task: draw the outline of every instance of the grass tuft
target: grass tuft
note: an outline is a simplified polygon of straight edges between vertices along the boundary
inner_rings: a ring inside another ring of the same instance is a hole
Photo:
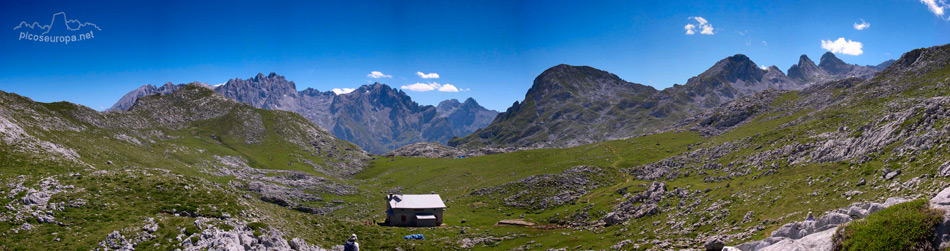
[[[930,208],[926,199],[919,199],[889,207],[873,214],[866,218],[841,226],[834,235],[834,250],[934,250],[931,240],[933,236],[935,226],[941,222],[943,214],[942,210]]]

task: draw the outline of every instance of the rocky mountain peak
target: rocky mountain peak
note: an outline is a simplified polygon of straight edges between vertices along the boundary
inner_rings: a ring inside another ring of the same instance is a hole
[[[364,93],[368,91],[371,92],[388,92],[397,91],[397,90],[385,84],[383,84],[379,82],[374,82],[373,84],[360,86],[354,93]]]
[[[382,108],[383,107],[388,107],[393,108],[397,107],[404,109],[419,106],[404,91],[393,88],[385,84],[377,82],[371,85],[363,85],[349,95],[341,95],[341,99],[363,100],[369,104]]]
[[[284,80],[284,77],[275,73],[276,72],[272,72],[265,76],[263,73],[258,73],[253,79],[256,81],[260,81],[264,79]]]
[[[444,112],[446,113],[450,113],[456,109],[465,108],[483,108],[471,97],[470,97],[461,102],[457,99],[450,99],[440,102],[437,106],[440,112],[440,114]]]
[[[474,98],[470,97],[463,102],[463,105],[470,106],[480,106]],[[455,100],[454,98],[453,100]],[[457,103],[457,100],[456,101]]]
[[[851,71],[853,69],[853,65],[848,64],[843,61],[835,56],[834,53],[826,52],[821,58],[818,67],[833,75],[837,75]]]
[[[806,54],[802,54],[799,59],[798,65],[800,66],[806,64],[815,64]]]
[[[307,88],[303,90],[298,93],[302,96],[319,96],[334,95],[336,94],[330,91],[324,92],[322,92],[313,88]]]
[[[561,80],[565,80],[574,77],[584,77],[590,79],[597,79],[622,80],[617,76],[611,73],[588,66],[573,66],[565,64],[560,64],[550,68],[541,73],[535,80],[535,85],[541,84],[542,85],[559,85],[582,84],[583,81],[558,81]]]
[[[437,107],[457,107],[461,104],[458,99],[453,99],[444,100],[437,105]]]
[[[813,84],[826,82],[834,78],[827,72],[814,63],[807,55],[804,54],[800,56],[798,64],[791,66],[787,72],[787,76],[793,80],[801,82],[805,85],[813,85]],[[824,55],[821,60],[826,60]],[[835,57],[832,54],[831,57]]]
[[[616,75],[605,71],[588,66],[575,66],[560,64],[546,70],[536,77],[532,86],[526,94],[525,103],[530,100],[539,101],[543,100],[555,102],[576,102],[571,100],[578,98],[587,100],[600,99],[616,99],[617,93],[652,93],[656,91],[653,87],[627,82]]]
[[[185,85],[181,84],[176,85],[171,82],[167,82],[159,87],[149,84],[143,85],[136,89],[126,94],[110,108],[105,111],[122,111],[127,110],[132,107],[138,98],[155,94],[163,94],[163,95],[171,93]]]
[[[168,93],[147,96],[136,99],[134,104],[127,110],[132,111],[144,110],[155,111],[180,110],[194,111],[203,110],[216,110],[209,108],[235,102],[224,97],[212,90],[195,82],[190,84],[178,86],[176,90]]]
[[[758,79],[762,75],[763,71],[759,66],[745,55],[737,54],[721,60],[700,75],[701,76],[711,76],[719,74],[723,74],[730,79],[740,78],[743,79]]]
[[[738,80],[742,80],[748,82],[756,81],[762,78],[765,71],[760,68],[748,57],[742,54],[737,54],[719,61],[711,68],[699,75],[700,78],[704,78],[721,77],[730,82],[735,82]]]
[[[797,65],[792,65],[800,68],[817,69],[818,67],[807,55],[803,54],[802,54]],[[789,74],[791,78],[791,73],[789,73]]]
[[[241,79],[237,78],[228,80],[225,84],[218,87],[215,90],[227,97],[257,107],[268,109],[274,109],[285,105],[283,99],[297,96],[296,84],[292,81],[288,81],[282,76],[272,73],[266,76],[262,73],[258,73],[255,77],[247,79]]]

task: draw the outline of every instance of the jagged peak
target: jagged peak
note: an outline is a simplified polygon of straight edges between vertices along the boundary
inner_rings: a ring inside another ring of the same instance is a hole
[[[458,100],[453,98],[454,99],[449,99],[442,101],[437,105],[439,106],[457,106],[461,104]]]
[[[334,92],[330,91],[322,92],[317,89],[309,87],[299,92],[301,95],[314,96],[318,95],[331,94],[336,95]]]
[[[263,79],[276,79],[283,80],[285,79],[284,76],[278,74],[274,72],[270,72],[269,74],[265,76],[262,72],[260,72],[252,78],[255,81],[259,81]]]
[[[751,77],[751,79],[759,79],[766,71],[762,69],[750,59],[750,58],[743,54],[735,54],[735,55],[727,57],[717,62],[710,68],[699,75],[699,77],[711,77],[723,73],[727,74],[726,78],[731,80],[737,78],[741,78],[746,79],[742,76],[736,75],[736,73],[750,73],[756,75]]]
[[[802,54],[799,59],[799,61],[797,65],[800,67],[804,65],[808,65],[808,64],[812,65],[816,65],[806,54]]]
[[[226,88],[243,88],[243,86],[256,82],[257,83],[271,83],[276,85],[269,86],[269,88],[277,87],[283,90],[296,92],[296,86],[294,81],[287,81],[284,76],[271,72],[270,74],[265,76],[263,73],[259,73],[253,77],[248,79],[234,78],[228,80],[223,86],[229,86]]]
[[[372,92],[375,91],[380,91],[395,90],[395,89],[385,84],[378,82],[374,82],[373,84],[365,85],[360,86],[357,90],[352,93],[362,93],[368,91]]]
[[[359,96],[369,95],[376,96],[382,95],[389,96],[396,96],[401,98],[399,99],[403,99],[412,100],[403,90],[397,89],[385,84],[378,82],[376,82],[370,85],[363,85],[358,88],[353,92],[350,93]]]
[[[840,63],[845,64],[845,62],[840,59],[833,53],[829,51],[829,52],[824,53],[820,59],[819,65],[825,65],[831,63]]]
[[[835,56],[834,53],[827,52],[821,57],[818,67],[833,75],[845,73],[851,70],[853,66],[843,61]]]

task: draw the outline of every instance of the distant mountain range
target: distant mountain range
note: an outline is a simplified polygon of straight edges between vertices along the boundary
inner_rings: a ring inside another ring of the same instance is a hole
[[[476,129],[487,126],[499,112],[486,109],[470,98],[462,102],[453,99],[441,102],[438,106],[420,105],[415,102],[404,92],[379,83],[365,85],[350,93],[338,95],[329,91],[323,92],[310,88],[298,92],[293,81],[288,81],[282,76],[272,73],[266,75],[260,74],[248,79],[232,79],[222,85],[210,86],[206,84],[194,83],[212,89],[226,97],[259,108],[290,111],[296,112],[331,132],[338,138],[350,141],[371,153],[380,154],[412,143],[423,142],[436,142],[445,143],[452,137],[468,135]],[[109,111],[127,110],[140,97],[156,94],[168,94],[186,85],[167,83],[160,87],[145,85],[127,93]]]
[[[889,60],[875,66],[863,66],[848,64],[837,58],[830,52],[826,52],[820,59],[818,66],[805,55],[801,56],[798,64],[791,66],[788,70],[788,76],[796,81],[810,85],[827,82],[832,80],[850,77],[869,78],[895,61]]]
[[[685,85],[678,85],[659,91],[651,87],[626,81],[613,74],[587,66],[557,65],[540,74],[521,102],[516,102],[489,125],[465,137],[455,138],[449,141],[449,145],[470,148],[485,147],[568,147],[614,139],[619,139],[656,131],[673,125],[677,122],[736,99],[768,89],[789,90],[801,90],[807,87],[849,77],[870,78],[894,61],[890,60],[876,66],[862,66],[845,63],[830,53],[825,53],[817,66],[807,56],[802,55],[798,64],[790,67],[788,76],[775,66],[763,69],[746,56],[739,54],[723,59],[704,72],[688,80]]]
[[[649,86],[626,81],[611,73],[586,66],[557,65],[541,73],[527,92],[523,101],[516,102],[502,114],[486,109],[470,98],[462,102],[453,99],[444,101],[437,106],[420,106],[403,92],[379,83],[362,86],[353,92],[339,95],[310,88],[298,92],[294,83],[275,73],[258,75],[248,79],[234,79],[217,86],[195,83],[212,89],[224,96],[259,108],[292,111],[298,113],[330,131],[337,137],[355,143],[369,152],[379,154],[417,142],[435,142],[466,148],[491,147],[525,147],[536,148],[567,147],[629,137],[668,128],[681,121],[739,98],[769,89],[786,90],[801,90],[811,86],[845,78],[870,78],[895,61],[890,60],[875,66],[863,66],[845,63],[832,53],[825,53],[817,65],[805,55],[784,74],[776,65],[763,70],[747,56],[739,54],[722,59],[702,73],[687,80],[686,84],[659,90]],[[160,87],[145,85],[125,95],[109,110],[126,110],[140,97],[155,94],[168,94],[183,86],[167,83]]]

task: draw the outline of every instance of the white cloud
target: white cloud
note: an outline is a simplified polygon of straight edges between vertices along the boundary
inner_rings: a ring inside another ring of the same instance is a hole
[[[763,45],[768,46],[768,43],[767,42],[763,40],[764,41],[761,41]]]
[[[416,76],[417,74],[420,78],[427,79],[434,78],[438,78],[440,77],[439,74],[432,72],[434,73],[429,73],[427,74],[420,71],[417,71]]]
[[[409,85],[404,85],[399,88],[412,91],[423,92],[437,90],[441,92],[459,92],[460,90],[455,86],[451,84],[442,84],[435,82],[431,82],[427,83],[417,83]],[[460,89],[463,91],[467,91],[470,89]]]
[[[691,24],[687,24],[684,28],[686,30],[686,34],[688,35],[692,35],[695,34],[695,25]]]
[[[695,20],[697,24],[688,24],[684,26],[687,35],[694,35],[698,30],[700,34],[710,35],[714,35],[714,29],[712,25],[708,23],[708,22],[705,18],[696,16],[697,17],[690,17],[691,20]]]
[[[759,65],[759,69],[760,68],[763,70],[767,70],[770,68],[767,66],[763,65]]]
[[[854,29],[859,30],[859,31],[862,30],[866,29],[870,27],[870,24],[865,21],[866,20],[860,19],[860,23],[857,22],[853,24]]]
[[[439,83],[428,83],[430,84],[422,83],[416,83],[414,84],[401,86],[401,89],[406,89],[408,90],[421,92],[430,91],[434,90],[439,87]]]
[[[356,90],[353,88],[335,88],[331,90],[331,91],[338,95],[350,93]]]
[[[369,74],[367,74],[367,77],[379,79],[377,78],[392,78],[392,76],[390,75],[383,74],[382,72],[378,71],[373,71]]]
[[[944,0],[920,0],[921,3],[925,4],[928,8],[929,12],[930,11],[939,17],[942,17],[944,14],[944,9],[948,7],[946,1]]]
[[[833,53],[840,53],[848,55],[859,55],[863,53],[862,49],[863,45],[862,43],[857,41],[847,40],[843,37],[839,37],[838,39],[833,41],[829,40],[821,40],[821,47]]]
[[[694,19],[698,22],[699,22],[700,25],[704,25],[708,23],[708,21],[704,18],[700,17],[696,16],[698,17],[691,17]]]
[[[458,90],[454,85],[448,84],[446,84],[438,88],[438,91],[443,92],[459,92],[459,88]]]

